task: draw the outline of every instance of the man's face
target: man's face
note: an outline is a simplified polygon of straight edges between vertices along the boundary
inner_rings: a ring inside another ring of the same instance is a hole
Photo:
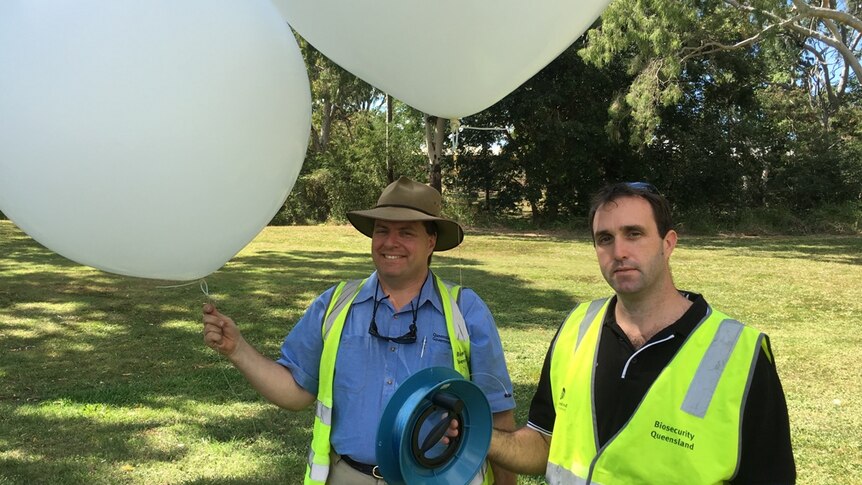
[[[603,276],[618,295],[628,295],[649,294],[650,290],[660,288],[665,278],[669,277],[668,261],[676,243],[676,233],[670,230],[664,238],[660,237],[655,219],[650,204],[641,197],[630,196],[620,198],[601,206],[596,212],[593,224],[593,232],[598,260]]]
[[[431,254],[436,243],[436,235],[429,235],[422,223],[418,221],[406,222],[397,222],[376,220],[372,237],[372,257],[379,276],[385,280],[390,279],[393,283],[398,280],[407,281],[423,277],[428,269],[428,258]]]

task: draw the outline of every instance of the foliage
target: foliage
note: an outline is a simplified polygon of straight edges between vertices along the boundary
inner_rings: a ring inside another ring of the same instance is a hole
[[[464,149],[455,166],[450,167],[450,183],[476,193],[486,193],[485,210],[520,211],[522,200],[527,203],[536,222],[551,220],[585,212],[589,196],[605,178],[615,178],[628,171],[636,170],[638,155],[606,134],[603,120],[607,120],[607,106],[611,103],[616,90],[625,85],[627,79],[619,70],[609,69],[602,71],[586,65],[576,54],[580,45],[576,44],[514,92],[486,111],[465,119],[464,124],[480,127],[505,127],[507,131],[465,130],[460,134]]]
[[[294,188],[281,211],[273,218],[272,224],[317,223],[330,220],[344,221],[346,212],[373,206],[382,189],[388,184],[385,161],[388,154],[393,160],[394,174],[421,178],[422,155],[420,151],[421,127],[417,125],[414,112],[400,103],[395,103],[395,118],[389,127],[388,148],[386,133],[386,114],[383,94],[331,62],[302,39],[300,44],[309,69],[313,102],[312,136],[304,165]]]
[[[821,63],[807,36],[775,23],[775,15],[802,15],[800,4],[765,0],[743,4],[730,0],[615,0],[592,30],[531,79],[491,108],[461,121],[461,131],[429,146],[424,115],[396,100],[393,121],[387,125],[385,95],[330,62],[301,40],[311,79],[314,111],[311,142],[303,170],[292,194],[272,224],[342,222],[347,211],[371,206],[388,181],[387,154],[395,173],[428,182],[429,160],[442,160],[443,192],[449,211],[468,224],[524,224],[525,213],[534,227],[564,227],[579,222],[587,210],[591,192],[608,181],[649,180],[662,190],[680,214],[695,214],[688,226],[734,231],[760,221],[768,234],[778,226],[796,234],[818,228],[843,232],[854,226],[841,221],[813,221],[808,214],[836,215],[831,207],[850,207],[862,200],[862,88],[850,68],[838,73],[836,63]],[[795,216],[778,225],[769,222],[782,213]],[[844,3],[835,8],[856,12],[858,3]]]
[[[694,61],[702,63],[734,51],[774,61],[773,68],[761,81],[801,88],[818,100],[825,124],[862,75],[859,59],[862,55],[862,20],[858,1],[810,4],[802,0],[788,2],[777,0],[616,0],[604,11],[600,26],[589,32],[589,42],[581,54],[594,65],[603,66],[615,59],[624,59],[629,73],[635,80],[621,98],[620,106],[615,110],[616,122],[631,122],[632,142],[636,144],[650,143],[655,127],[662,121],[658,109],[678,103],[685,90],[684,75]],[[704,73],[715,78],[723,73],[716,64]]]

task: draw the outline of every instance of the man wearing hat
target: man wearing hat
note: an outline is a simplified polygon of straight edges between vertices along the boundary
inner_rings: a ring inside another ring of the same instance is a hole
[[[210,304],[204,306],[204,343],[226,356],[264,397],[284,409],[299,410],[316,403],[314,431],[305,477],[305,484],[384,484],[377,468],[375,438],[380,417],[399,384],[421,369],[438,365],[454,368],[481,388],[490,402],[496,428],[514,430],[512,387],[496,325],[486,305],[472,290],[445,283],[429,269],[432,253],[457,247],[463,239],[463,229],[455,222],[441,217],[442,195],[430,186],[402,177],[385,188],[374,209],[349,212],[347,217],[356,229],[371,238],[371,254],[376,270],[364,280],[343,282],[327,290],[314,301],[284,341],[278,361],[263,356],[243,339],[235,323]],[[485,467],[471,483],[515,483],[515,475],[497,466]]]

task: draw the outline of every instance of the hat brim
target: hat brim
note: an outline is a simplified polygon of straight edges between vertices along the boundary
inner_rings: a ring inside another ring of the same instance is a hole
[[[368,210],[347,212],[347,218],[357,230],[368,237],[372,237],[375,220],[380,220],[397,222],[428,221],[433,221],[437,227],[437,238],[434,251],[445,251],[456,247],[463,241],[464,233],[460,225],[451,220],[430,215],[413,209],[402,207],[379,207]]]

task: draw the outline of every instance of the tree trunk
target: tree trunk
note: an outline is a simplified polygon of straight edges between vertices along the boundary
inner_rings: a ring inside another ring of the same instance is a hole
[[[323,105],[320,133],[316,140],[315,146],[317,152],[322,153],[326,151],[331,137],[331,132],[335,107],[331,100],[328,97],[324,99],[324,107]]]
[[[491,202],[491,180],[490,171],[486,173],[485,182],[485,208],[489,215],[492,211]]]
[[[386,170],[388,183],[390,184],[395,181],[394,169],[391,158],[389,138],[390,126],[393,119],[393,105],[391,96],[387,94],[386,97],[386,107],[387,111],[386,118],[386,144],[385,148],[386,152]]]
[[[427,151],[429,164],[428,168],[429,172],[429,184],[442,193],[442,173],[441,166],[445,124],[447,119],[437,117],[430,115],[425,115],[425,127]]]

